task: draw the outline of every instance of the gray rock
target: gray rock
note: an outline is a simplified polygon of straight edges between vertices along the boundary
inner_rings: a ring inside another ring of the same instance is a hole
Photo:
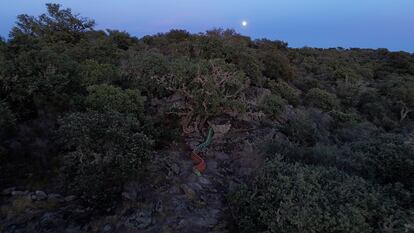
[[[134,192],[122,192],[122,196],[123,198],[131,201],[135,201],[137,197],[136,193]]]
[[[195,182],[191,182],[193,183],[189,183],[188,186],[192,188],[193,190],[197,190],[198,191],[203,189],[201,185]]]
[[[160,213],[163,211],[163,205],[161,200],[157,200],[159,201],[155,201],[153,205],[154,205],[154,211]]]
[[[37,198],[37,200],[44,200],[48,198],[48,195],[44,192],[39,190],[35,192],[35,194]]]
[[[48,196],[48,200],[53,201],[59,202],[63,202],[64,200],[64,198],[59,194],[49,194]]]
[[[25,195],[25,192],[21,191],[12,191],[11,194],[13,196],[21,196]]]
[[[212,184],[211,183],[207,178],[203,177],[199,177],[198,180],[201,184],[206,185]]]
[[[103,227],[102,232],[107,233],[107,232],[111,232],[113,228],[111,225],[112,224],[107,224]]]
[[[12,195],[12,192],[15,191],[16,188],[14,187],[9,187],[11,188],[7,188],[2,191],[2,195]]]
[[[137,229],[144,229],[151,225],[152,223],[152,215],[150,211],[140,211],[129,217],[127,219],[125,223],[125,224],[128,228]]]
[[[175,163],[174,162],[171,166],[171,169],[172,171],[175,175],[179,175],[180,173],[180,167]]]
[[[71,196],[67,196],[63,199],[67,202],[70,202],[76,200],[76,196],[74,195],[69,195]]]
[[[56,229],[60,227],[63,223],[62,217],[54,213],[48,212],[41,217],[41,218],[39,222],[39,227],[42,229]]]

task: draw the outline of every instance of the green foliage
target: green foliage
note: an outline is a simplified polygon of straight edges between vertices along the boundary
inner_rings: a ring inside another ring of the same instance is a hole
[[[276,118],[282,113],[284,109],[286,104],[284,100],[279,96],[278,95],[270,94],[272,95],[265,96],[261,102],[260,104],[260,108],[264,113],[268,115],[272,118]]]
[[[336,110],[329,112],[329,114],[333,119],[336,123],[337,125],[348,124],[355,124],[360,122],[361,121],[361,117],[359,115],[351,113],[346,113],[339,111],[334,111]]]
[[[3,186],[8,183],[13,178],[13,174],[10,171],[13,166],[10,160],[10,155],[5,147],[4,149],[5,144],[5,140],[10,138],[12,134],[15,129],[16,123],[16,119],[13,113],[10,109],[7,103],[3,101],[0,101],[0,174],[2,174],[0,181],[0,188],[7,188]]]
[[[359,95],[360,95],[362,90],[361,89],[362,83],[360,82],[351,82],[347,80],[345,81],[341,80],[337,80],[339,81],[336,81],[336,93],[339,99],[341,100],[341,104],[347,107],[356,107],[358,103],[359,99]]]
[[[389,98],[393,104],[398,106],[400,121],[402,121],[408,117],[414,110],[414,76],[388,76],[386,79],[388,80],[381,86],[381,93]]]
[[[406,217],[410,215],[391,198],[382,195],[382,189],[357,177],[348,175],[335,169],[313,166],[305,166],[298,164],[291,164],[284,162],[280,158],[268,162],[253,179],[252,181],[233,192],[229,199],[233,215],[238,227],[238,232],[378,232],[389,230],[396,232],[403,232],[408,221]]]
[[[264,85],[264,79],[261,70],[261,64],[259,60],[255,56],[252,52],[248,51],[237,55],[237,57],[234,61],[238,68],[240,68],[246,75],[251,81],[253,85],[260,86]],[[239,51],[247,50],[247,46],[246,48],[241,48],[237,51],[241,52]]]
[[[400,182],[407,188],[414,188],[414,146],[406,143],[402,136],[390,134],[379,135],[379,136],[355,142],[350,145],[350,147],[352,154],[348,155],[350,159],[356,161],[352,165],[357,172],[368,179],[373,179],[384,184]]]
[[[291,80],[293,77],[294,72],[292,67],[290,66],[288,58],[281,53],[276,50],[274,51],[270,51],[266,52],[261,56],[261,60],[263,64],[264,68],[263,72],[264,76],[268,77],[268,78],[276,80],[276,79]]]
[[[19,37],[28,36],[36,38],[40,37],[48,43],[56,43],[60,41],[70,42],[79,41],[83,35],[82,33],[93,29],[95,24],[93,20],[89,20],[84,18],[80,18],[75,15],[73,15],[70,9],[61,9],[60,4],[46,4],[48,14],[43,14],[37,18],[26,15],[19,15],[18,18],[17,26],[12,29],[10,36],[15,39],[19,39]]]
[[[246,87],[246,78],[243,72],[238,71],[234,65],[228,64],[221,60],[202,60],[195,65],[183,66],[184,63],[175,64],[173,73],[169,76],[162,77],[159,81],[167,89],[185,98],[185,106],[178,106],[178,111],[187,115],[191,115],[210,116],[228,112],[243,112],[245,104],[242,101],[242,92]]]
[[[117,46],[117,48],[124,50],[126,50],[137,42],[136,38],[131,37],[130,34],[124,31],[113,30],[107,29],[109,40]]]
[[[299,143],[303,145],[313,145],[319,141],[321,137],[321,130],[319,130],[317,124],[313,120],[310,115],[306,112],[299,111],[293,116],[284,124],[281,127],[281,131],[288,136],[291,141]]]
[[[85,104],[89,109],[104,112],[109,112],[114,111],[127,114],[140,120],[143,117],[145,97],[141,97],[139,90],[122,90],[121,88],[109,85],[104,84],[102,85],[97,85],[91,86],[87,89],[89,93],[85,100]]]
[[[119,74],[114,66],[110,64],[100,64],[95,61],[96,60],[85,60],[81,65],[81,74],[80,74],[82,78],[81,81],[82,85],[86,87],[88,86],[102,84],[110,84],[115,81],[119,80]]]
[[[145,95],[149,96],[162,97],[166,95],[166,90],[162,87],[158,81],[159,78],[169,74],[170,70],[169,64],[167,58],[163,55],[159,53],[150,51],[137,52],[132,50],[127,52],[127,57],[122,67],[122,72],[128,79],[127,86],[140,89]]]
[[[102,113],[88,112],[86,113],[75,113],[68,115],[60,120],[60,127],[57,133],[62,147],[66,151],[62,159],[62,168],[61,175],[68,192],[84,196],[84,200],[98,208],[102,209],[108,206],[111,206],[111,202],[119,196],[122,186],[128,179],[139,177],[145,168],[145,165],[150,158],[152,141],[141,130],[138,122],[132,118],[127,118],[118,113]]]
[[[360,111],[368,118],[368,120],[379,126],[381,126],[387,129],[391,129],[396,127],[397,123],[392,120],[396,115],[392,114],[391,107],[387,102],[384,97],[380,95],[376,89],[369,89],[361,94],[358,106]]]
[[[267,148],[267,152],[271,157],[275,154],[282,154],[287,159],[292,162],[297,162],[314,165],[320,165],[334,167],[351,174],[360,176],[373,182],[383,185],[399,183],[403,185],[406,189],[412,189],[414,180],[414,147],[406,143],[401,136],[392,134],[380,134],[376,136],[361,137],[352,142],[346,143],[340,146],[332,145],[319,145],[308,148],[302,147],[289,143],[272,142]]]
[[[290,105],[297,106],[300,102],[300,94],[298,90],[282,80],[269,80],[268,83],[269,87],[272,92],[272,93],[280,95],[283,98],[288,101]]]
[[[305,102],[310,106],[319,108],[323,110],[329,111],[337,107],[338,105],[338,101],[335,95],[318,88],[313,88],[308,91],[305,97]]]
[[[14,128],[16,123],[16,119],[13,113],[10,109],[7,103],[3,101],[0,101],[0,130],[1,128],[0,134],[0,138],[5,135],[2,135],[3,133],[13,129]]]

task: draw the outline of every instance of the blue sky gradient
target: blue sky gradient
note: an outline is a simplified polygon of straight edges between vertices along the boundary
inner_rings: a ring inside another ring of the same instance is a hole
[[[232,28],[242,34],[257,38],[264,38],[284,40],[292,47],[336,47],[387,48],[393,51],[401,50],[414,52],[414,0],[408,0],[111,0],[56,0],[52,2],[61,4],[65,7],[72,8],[73,12],[96,20],[98,29],[115,29],[124,30],[138,37],[159,32],[166,32],[173,28],[184,29],[194,33],[206,31],[215,27]],[[26,13],[30,15],[38,15],[46,11],[44,4],[52,1],[36,0],[0,0],[0,35],[5,38],[14,24],[18,14]],[[248,26],[244,28],[240,25],[243,20],[248,20]]]

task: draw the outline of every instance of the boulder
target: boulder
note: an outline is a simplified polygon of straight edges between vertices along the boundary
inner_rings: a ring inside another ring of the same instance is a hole
[[[35,192],[36,198],[38,200],[44,200],[48,198],[48,195],[44,192],[39,190]]]
[[[76,200],[76,196],[74,195],[69,195],[71,196],[67,196],[63,199],[67,202],[70,202]]]
[[[13,196],[24,196],[26,193],[23,191],[12,191],[11,194]]]

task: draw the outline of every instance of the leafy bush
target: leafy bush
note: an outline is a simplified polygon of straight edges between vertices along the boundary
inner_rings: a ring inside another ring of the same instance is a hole
[[[140,89],[145,95],[149,96],[162,97],[166,95],[166,91],[162,85],[158,82],[158,78],[169,74],[170,70],[169,63],[167,59],[164,55],[154,51],[139,51],[139,52],[130,49],[127,53],[122,65],[122,73],[127,79],[125,85],[131,88]]]
[[[144,105],[145,97],[141,97],[139,90],[122,90],[121,88],[109,85],[104,84],[102,85],[97,85],[88,87],[89,94],[86,98],[85,103],[87,107],[93,110],[102,111],[114,111],[122,113],[128,114],[139,119],[143,118]]]
[[[3,135],[3,133],[7,133],[6,132],[11,130],[15,127],[16,121],[16,119],[13,113],[10,109],[7,103],[3,101],[0,101],[0,130],[1,128],[0,134],[0,138],[1,138],[6,135]]]
[[[313,145],[319,141],[321,137],[321,130],[319,130],[317,124],[314,122],[309,113],[301,111],[298,111],[295,115],[288,119],[289,120],[280,127],[282,132],[287,135],[290,140],[294,142],[298,143],[302,145]]]
[[[264,113],[268,115],[272,118],[276,118],[277,117],[282,113],[284,109],[286,104],[284,100],[279,96],[277,95],[272,94],[264,97],[260,104],[260,108]]]
[[[264,76],[274,80],[279,79],[287,80],[291,80],[293,77],[294,72],[292,67],[290,65],[289,59],[282,53],[277,50],[272,50],[274,51],[268,51],[263,53],[260,57],[264,67],[263,72]]]
[[[266,150],[268,157],[272,158],[275,154],[282,154],[289,162],[297,162],[306,164],[333,167],[353,175],[357,175],[373,182],[383,185],[401,183],[405,189],[412,189],[414,186],[414,147],[404,141],[403,137],[391,134],[381,134],[377,136],[362,137],[352,142],[346,143],[340,146],[336,145],[317,145],[312,147],[306,148],[287,142],[273,142],[266,146]]]
[[[239,112],[243,112],[245,108],[245,102],[243,102],[243,92],[246,87],[246,78],[243,72],[238,71],[234,65],[229,64],[222,60],[202,60],[195,64],[190,65],[187,60],[178,60],[178,63],[174,64],[174,72],[157,80],[168,90],[184,99],[184,103],[175,107],[174,111],[185,118],[184,121],[187,122],[194,118],[200,118],[207,119],[208,117],[224,113]]]
[[[310,106],[319,108],[323,110],[329,111],[337,107],[338,105],[338,101],[335,95],[318,88],[313,88],[308,91],[305,97],[305,102]]]
[[[335,169],[322,167],[285,163],[280,158],[272,161],[268,161],[264,167],[247,185],[242,185],[229,196],[232,213],[239,232],[380,232],[384,231],[403,232],[408,222],[409,213],[392,199],[382,194],[382,189],[367,182],[360,178],[348,175]]]
[[[333,132],[333,133],[338,141],[339,142],[350,142],[357,141],[375,134],[376,133],[381,133],[381,130],[373,124],[372,123],[367,121],[363,121],[359,123],[355,123],[351,122],[342,123],[339,123],[339,128],[335,128]]]
[[[272,93],[280,95],[280,96],[294,106],[297,106],[300,102],[300,95],[299,91],[290,85],[288,83],[281,80],[276,80],[278,81],[273,80],[269,80],[268,84]]]
[[[340,125],[347,124],[355,124],[361,122],[361,118],[359,115],[352,113],[346,113],[339,111],[334,111],[336,110],[329,112],[329,114],[333,119],[336,124],[340,126]]]
[[[87,113],[74,113],[60,119],[60,126],[58,133],[61,145],[66,152],[62,159],[62,171],[61,173],[65,186],[69,192],[83,196],[85,201],[98,208],[104,208],[111,204],[118,197],[121,189],[124,182],[131,178],[136,178],[142,175],[146,163],[150,157],[150,152],[152,140],[142,133],[139,124],[135,119],[127,118],[118,113],[101,113],[89,112]]]
[[[347,107],[355,107],[358,105],[359,97],[363,88],[363,84],[362,81],[348,81],[348,79],[344,80],[337,80],[336,83],[336,93],[337,97],[341,100],[341,104]]]
[[[399,115],[399,120],[402,121],[408,117],[409,117],[412,112],[414,112],[414,76],[399,76],[395,77],[390,75],[386,77],[386,81],[381,88],[381,93],[391,100],[392,104],[398,106],[397,114]]]
[[[394,183],[398,182],[403,184],[407,188],[414,188],[414,147],[411,145],[406,143],[403,136],[391,134],[384,134],[355,142],[350,144],[350,148],[353,153],[348,155],[354,162],[353,167],[360,175],[369,179],[375,180],[383,184]]]
[[[261,64],[259,60],[252,54],[248,52],[242,52],[243,50],[247,50],[247,47],[245,47],[237,50],[240,54],[237,55],[237,58],[234,62],[240,70],[242,70],[251,81],[252,85],[261,86],[263,85],[264,81],[264,79],[261,70]]]
[[[81,65],[81,74],[82,78],[81,81],[82,85],[86,87],[88,86],[100,84],[110,84],[118,79],[119,74],[114,66],[110,64],[100,64],[93,60],[85,60]]]
[[[77,15],[72,14],[71,9],[61,9],[61,5],[57,4],[51,4],[47,4],[47,14],[43,14],[37,18],[24,14],[18,16],[18,21],[17,26],[14,27],[10,33],[10,36],[15,39],[25,36],[25,35],[33,37],[41,37],[46,41],[50,43],[67,42],[76,42],[80,40],[84,34],[82,33],[92,30],[95,24],[93,20],[78,17]]]

